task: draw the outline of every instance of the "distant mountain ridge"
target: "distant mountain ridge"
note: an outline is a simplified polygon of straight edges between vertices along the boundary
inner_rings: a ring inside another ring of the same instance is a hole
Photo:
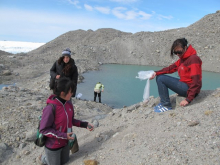
[[[189,44],[192,44],[203,61],[203,70],[219,72],[220,62],[219,51],[220,53],[220,12],[218,11],[215,13],[207,15],[193,24],[185,28],[180,28],[157,32],[139,32],[134,34],[112,29],[107,28],[95,30],[97,31],[89,30],[86,31],[80,30],[71,31],[59,36],[53,40],[38,48],[28,53],[31,56],[37,56],[43,60],[52,62],[60,56],[63,49],[68,47],[75,53],[72,57],[76,60],[78,60],[78,64],[83,61],[87,60],[97,63],[99,62],[104,63],[131,64],[140,65],[167,66],[177,59],[171,59],[169,55],[171,46],[174,40],[184,37],[188,40]]]
[[[95,70],[99,69],[99,64],[104,63],[129,64],[155,66],[167,66],[177,60],[177,56],[175,59],[170,58],[170,49],[173,41],[179,38],[185,37],[188,41],[197,51],[198,56],[202,59],[203,62],[202,69],[206,71],[220,72],[220,39],[220,12],[218,11],[215,13],[207,15],[193,24],[185,28],[180,28],[157,32],[139,32],[134,34],[108,28],[99,29],[95,31],[91,30],[83,31],[85,30],[80,30],[70,31],[61,35],[49,42],[44,44],[38,48],[26,53],[20,55],[16,55],[16,58],[10,59],[4,57],[5,53],[0,52],[1,59],[1,63],[4,64],[4,68],[11,68],[18,75],[20,75],[20,80],[24,80],[27,78],[34,78],[46,73],[49,71],[53,63],[61,56],[62,50],[68,47],[76,54],[71,55],[74,59],[78,68],[79,74],[81,74],[89,70]],[[82,80],[81,75],[79,80]],[[13,62],[9,63],[11,59]]]

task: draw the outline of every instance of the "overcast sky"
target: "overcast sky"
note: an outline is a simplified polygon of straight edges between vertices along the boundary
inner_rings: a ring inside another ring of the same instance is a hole
[[[204,17],[205,15],[214,13],[218,10],[220,10],[220,0],[0,0],[0,40],[16,41],[39,42],[47,43],[66,32],[81,29],[86,30],[91,29],[95,31],[100,28],[112,28],[126,32],[130,32],[134,33],[142,31],[161,31],[175,28],[186,27],[194,23]]]

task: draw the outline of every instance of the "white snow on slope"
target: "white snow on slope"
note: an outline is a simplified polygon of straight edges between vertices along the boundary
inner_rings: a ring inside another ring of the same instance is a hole
[[[46,43],[41,43],[29,42],[13,41],[0,41],[0,50],[4,50],[3,51],[15,54],[18,53],[23,53],[21,52],[25,53],[35,49],[45,44]]]

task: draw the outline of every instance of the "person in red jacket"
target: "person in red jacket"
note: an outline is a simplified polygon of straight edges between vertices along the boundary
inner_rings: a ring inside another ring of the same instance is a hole
[[[47,105],[43,110],[42,118],[40,124],[40,133],[47,137],[45,144],[45,155],[41,156],[40,160],[42,164],[55,165],[59,165],[67,163],[69,159],[69,155],[70,149],[68,145],[68,140],[74,140],[74,137],[70,137],[73,134],[72,127],[73,126],[85,128],[91,131],[94,129],[93,125],[87,122],[75,119],[74,116],[74,110],[73,105],[71,101],[71,97],[75,89],[72,89],[75,87],[74,82],[69,79],[65,77],[59,78],[55,85],[54,94],[49,97],[46,102],[48,104],[53,104],[55,108],[55,114],[51,105]]]
[[[201,59],[197,56],[197,53],[195,49],[190,44],[188,47],[188,42],[185,38],[181,38],[174,41],[172,46],[171,49],[171,57],[173,57],[173,55],[177,55],[179,58],[177,61],[169,66],[157,71],[156,70],[150,79],[156,78],[160,100],[160,103],[156,106],[154,108],[154,112],[164,112],[172,109],[171,103],[170,101],[168,89],[169,89],[175,92],[180,96],[186,97],[186,99],[180,102],[180,106],[185,106],[189,104],[200,92],[202,85],[202,63]],[[169,76],[163,74],[170,74],[175,72],[178,72],[180,79]]]

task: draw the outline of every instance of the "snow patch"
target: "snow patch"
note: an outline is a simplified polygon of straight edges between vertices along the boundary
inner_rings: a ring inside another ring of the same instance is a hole
[[[45,44],[46,43],[41,43],[29,42],[13,41],[0,41],[0,50],[4,50],[3,51],[15,54],[18,53],[23,53],[21,52],[25,53],[35,49]]]

